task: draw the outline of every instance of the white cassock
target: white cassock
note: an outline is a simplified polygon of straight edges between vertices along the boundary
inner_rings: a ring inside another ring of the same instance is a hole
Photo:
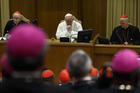
[[[57,39],[60,39],[60,37],[66,37],[73,38],[77,38],[78,31],[82,31],[83,29],[81,24],[80,23],[73,20],[72,24],[71,31],[69,31],[67,30],[67,26],[66,21],[60,23],[58,26],[56,34]]]

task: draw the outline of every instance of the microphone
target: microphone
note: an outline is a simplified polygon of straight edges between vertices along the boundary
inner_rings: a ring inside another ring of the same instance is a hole
[[[75,39],[71,37],[78,34],[71,34],[69,38],[70,38],[70,42],[73,42],[74,40]]]

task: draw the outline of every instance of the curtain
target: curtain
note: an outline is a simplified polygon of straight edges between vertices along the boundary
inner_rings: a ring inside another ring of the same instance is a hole
[[[0,0],[0,12],[1,16],[0,14],[1,20],[0,19],[1,23],[1,31],[0,31],[3,36],[4,30],[4,28],[6,24],[9,19],[9,0]]]

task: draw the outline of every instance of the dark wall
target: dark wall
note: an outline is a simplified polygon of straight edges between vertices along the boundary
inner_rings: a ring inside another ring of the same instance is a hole
[[[84,29],[88,29],[91,28],[96,30],[94,33],[94,35],[98,33],[99,33],[103,36],[107,35],[106,34],[106,18],[107,4],[107,0],[10,0],[10,14],[12,15],[13,12],[17,10],[19,10],[23,15],[31,20],[35,19],[33,18],[38,18],[39,22],[39,26],[45,29],[45,30],[48,34],[50,38],[55,36],[56,30],[58,25],[60,21],[64,19],[64,15],[69,12],[76,16],[78,19],[82,21],[82,24]]]

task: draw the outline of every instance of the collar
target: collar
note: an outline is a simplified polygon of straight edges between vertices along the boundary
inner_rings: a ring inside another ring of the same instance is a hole
[[[93,79],[89,76],[84,77],[82,80],[87,81],[89,81]]]

